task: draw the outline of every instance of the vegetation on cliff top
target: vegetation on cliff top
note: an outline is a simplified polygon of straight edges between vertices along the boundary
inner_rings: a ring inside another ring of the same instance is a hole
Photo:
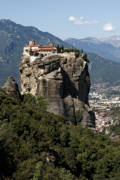
[[[81,53],[82,55],[83,50],[81,50],[73,48],[64,48],[63,44],[62,46],[57,45],[57,53],[62,53],[69,52],[67,53],[74,52],[75,54],[75,56],[76,58],[80,56]]]
[[[83,128],[79,125],[75,126],[70,124],[63,118],[59,116],[46,112],[47,102],[41,97],[35,98],[29,95],[25,95],[22,101],[13,98],[2,94],[0,96],[0,166],[0,179],[3,180],[7,179],[8,180],[98,180],[102,179],[119,180],[120,174],[120,146],[118,143],[112,142],[108,137],[101,134],[96,134],[85,128]]]

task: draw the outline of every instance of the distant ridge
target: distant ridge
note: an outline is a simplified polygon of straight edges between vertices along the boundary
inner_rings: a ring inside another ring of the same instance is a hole
[[[120,62],[120,36],[111,36],[107,38],[100,38],[100,39],[92,37],[89,37],[81,39],[69,38],[64,41],[72,45],[76,48],[81,49],[81,48],[85,50],[86,52],[98,54],[100,56],[104,58],[109,59],[113,61]]]
[[[106,83],[110,86],[115,86],[113,85],[119,84],[120,86],[120,63],[114,62],[110,60],[103,58],[93,53],[88,53],[88,59],[90,60],[89,69],[90,74],[91,78],[92,84],[95,83]]]

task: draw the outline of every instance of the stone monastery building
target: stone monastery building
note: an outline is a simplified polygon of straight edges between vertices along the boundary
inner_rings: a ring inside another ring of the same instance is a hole
[[[50,45],[45,45],[35,44],[35,40],[30,40],[28,45],[25,45],[24,48],[23,54],[25,55],[34,56],[38,56],[40,54],[46,55],[50,53],[56,53],[57,52],[57,48],[55,47],[53,43],[48,44]]]

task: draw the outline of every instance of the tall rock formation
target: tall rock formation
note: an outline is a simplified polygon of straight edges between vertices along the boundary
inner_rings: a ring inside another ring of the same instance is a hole
[[[2,88],[0,88],[0,93],[2,93],[12,96],[12,97],[20,99],[21,97],[18,86],[16,82],[12,76],[9,76],[8,79]]]
[[[39,95],[43,95],[48,101],[48,111],[52,112],[56,114],[62,115],[69,119],[71,118],[74,123],[81,121],[82,126],[95,127],[95,120],[94,115],[89,106],[88,100],[88,96],[90,87],[90,79],[88,71],[88,65],[83,55],[78,58],[74,58],[76,57],[72,54],[55,54],[51,53],[51,54],[43,56],[42,54],[37,57],[22,55],[20,66],[20,72],[21,86],[22,94],[29,93],[35,96]],[[80,113],[82,114],[80,119],[78,118]]]

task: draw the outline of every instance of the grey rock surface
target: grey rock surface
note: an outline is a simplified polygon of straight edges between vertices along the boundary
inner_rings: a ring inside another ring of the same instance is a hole
[[[76,58],[72,55],[67,55],[67,56],[63,54],[57,55],[59,54],[52,54],[48,56],[38,57],[37,57],[33,60],[30,56],[22,55],[22,56],[19,68],[20,70],[20,74],[21,86],[22,94],[30,93],[35,96],[41,95],[45,97],[48,101],[48,111],[52,112],[56,114],[62,115],[69,119],[70,115],[71,116],[75,119],[73,120],[76,121],[76,112],[82,112],[83,116],[81,123],[84,127],[88,126],[89,127],[95,127],[95,118],[90,114],[91,110],[89,106],[88,100],[88,96],[90,88],[90,79],[88,69],[88,65],[87,63],[81,55],[79,58]]]
[[[11,96],[15,98],[16,98],[20,99],[21,97],[18,86],[16,82],[12,76],[8,77],[8,79],[2,88],[0,88],[0,92]]]

